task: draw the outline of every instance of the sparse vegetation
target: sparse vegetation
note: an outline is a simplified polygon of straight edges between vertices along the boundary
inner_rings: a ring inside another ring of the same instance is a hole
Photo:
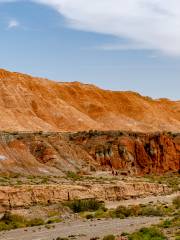
[[[100,202],[95,199],[89,199],[85,200],[75,200],[67,202],[64,204],[67,206],[72,210],[74,211],[72,212],[78,213],[86,211],[95,211],[103,207],[105,205],[101,202]]]
[[[154,227],[149,227],[151,228],[143,228],[138,231],[128,235],[128,239],[131,240],[164,240],[168,239],[166,237],[158,228]]]
[[[165,228],[176,227],[180,228],[180,215],[177,216],[171,219],[167,219],[162,222],[159,226],[162,228]]]
[[[134,205],[132,206],[127,206],[129,207],[123,206],[119,206],[115,209],[113,209],[107,210],[106,208],[102,207],[101,207],[97,210],[95,212],[91,213],[88,212],[82,215],[82,216],[88,218],[86,219],[97,218],[118,218],[123,219],[129,217],[148,216],[170,216],[174,214],[175,212],[174,208],[169,207],[171,206],[157,205]]]
[[[10,212],[6,212],[2,218],[0,220],[0,231],[14,229],[18,228],[29,227],[43,225],[44,223],[44,221],[43,220],[38,218],[30,220],[28,220],[21,216],[12,214]]]
[[[68,171],[66,175],[68,179],[69,178],[75,181],[76,181],[81,179],[81,175],[80,177],[77,173],[70,171]]]
[[[177,216],[174,217],[169,219],[166,219],[161,223],[156,227],[158,227],[163,230],[164,234],[167,235],[167,239],[171,238],[177,240],[175,239],[179,240],[178,239],[180,236],[180,230],[179,232],[180,226],[180,215],[178,212]]]

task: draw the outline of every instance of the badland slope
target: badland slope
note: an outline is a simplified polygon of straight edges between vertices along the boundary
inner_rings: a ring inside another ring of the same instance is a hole
[[[120,130],[145,132],[164,131],[171,131],[178,132],[180,128],[180,101],[172,101],[165,99],[154,100],[148,97],[144,97],[134,92],[123,92],[103,90],[93,85],[83,84],[78,82],[66,83],[55,82],[45,79],[37,78],[22,74],[9,72],[5,70],[0,70],[0,130],[13,131],[81,131],[93,129],[102,130]]]

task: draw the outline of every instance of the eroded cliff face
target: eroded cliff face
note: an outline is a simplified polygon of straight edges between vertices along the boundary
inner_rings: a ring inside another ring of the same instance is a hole
[[[33,175],[33,174],[52,175],[62,175],[68,171],[82,172],[87,173],[91,171],[116,169],[122,171],[123,174],[141,175],[151,173],[163,173],[171,171],[174,172],[178,172],[180,168],[180,134],[163,133],[147,134],[127,132],[113,131],[104,132],[100,131],[88,131],[90,132],[67,133],[44,133],[40,132],[34,133],[14,133],[0,132],[0,173],[17,173]]]
[[[144,197],[152,195],[158,195],[171,193],[167,186],[153,183],[145,183],[141,182],[131,183],[120,182],[120,181],[115,184],[83,184],[75,185],[70,184],[56,185],[38,185],[27,185],[16,187],[4,187],[0,186],[0,213],[14,208],[24,208],[29,207],[34,205],[45,204],[52,204],[62,202],[69,200],[95,198],[101,201],[109,200],[113,201],[138,197]]]
[[[178,171],[180,166],[180,134],[157,133],[153,134],[148,134],[120,132],[100,132],[94,131],[87,134],[75,134],[72,138],[75,142],[81,146],[102,166],[108,167],[106,166],[112,167],[116,169],[121,169],[133,174],[161,173],[172,171]]]
[[[92,129],[105,130],[119,130],[147,132],[152,131],[169,131],[178,132],[180,128],[180,101],[172,101],[165,99],[154,100],[150,98],[141,96],[140,94],[132,92],[116,92],[104,90],[92,85],[75,82],[71,83],[59,83],[18,73],[14,73],[0,69],[0,130],[13,131],[85,131]]]

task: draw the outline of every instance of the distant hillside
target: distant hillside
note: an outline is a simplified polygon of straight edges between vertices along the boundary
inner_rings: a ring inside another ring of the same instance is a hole
[[[156,100],[131,92],[116,92],[104,90],[92,85],[82,84],[77,82],[69,83],[59,83],[18,73],[12,73],[4,70],[0,70],[0,130],[19,131],[35,131],[39,130],[50,131],[76,131],[93,129],[104,130],[127,130],[147,132],[152,131],[173,131],[178,132],[180,129],[180,101],[171,101],[166,99]]]

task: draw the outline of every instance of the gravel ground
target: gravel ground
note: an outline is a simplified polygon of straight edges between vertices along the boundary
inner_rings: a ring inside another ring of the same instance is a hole
[[[96,220],[90,221],[92,220],[79,220],[63,223],[54,224],[55,228],[48,229],[44,226],[40,228],[36,227],[25,229],[21,229],[13,230],[6,232],[0,232],[0,240],[52,240],[58,237],[66,237],[70,236],[75,235],[77,240],[88,240],[93,237],[102,237],[109,234],[120,234],[123,232],[131,232],[145,226],[149,226],[153,224],[156,224],[161,220],[157,217],[135,217],[137,218],[119,219]]]

